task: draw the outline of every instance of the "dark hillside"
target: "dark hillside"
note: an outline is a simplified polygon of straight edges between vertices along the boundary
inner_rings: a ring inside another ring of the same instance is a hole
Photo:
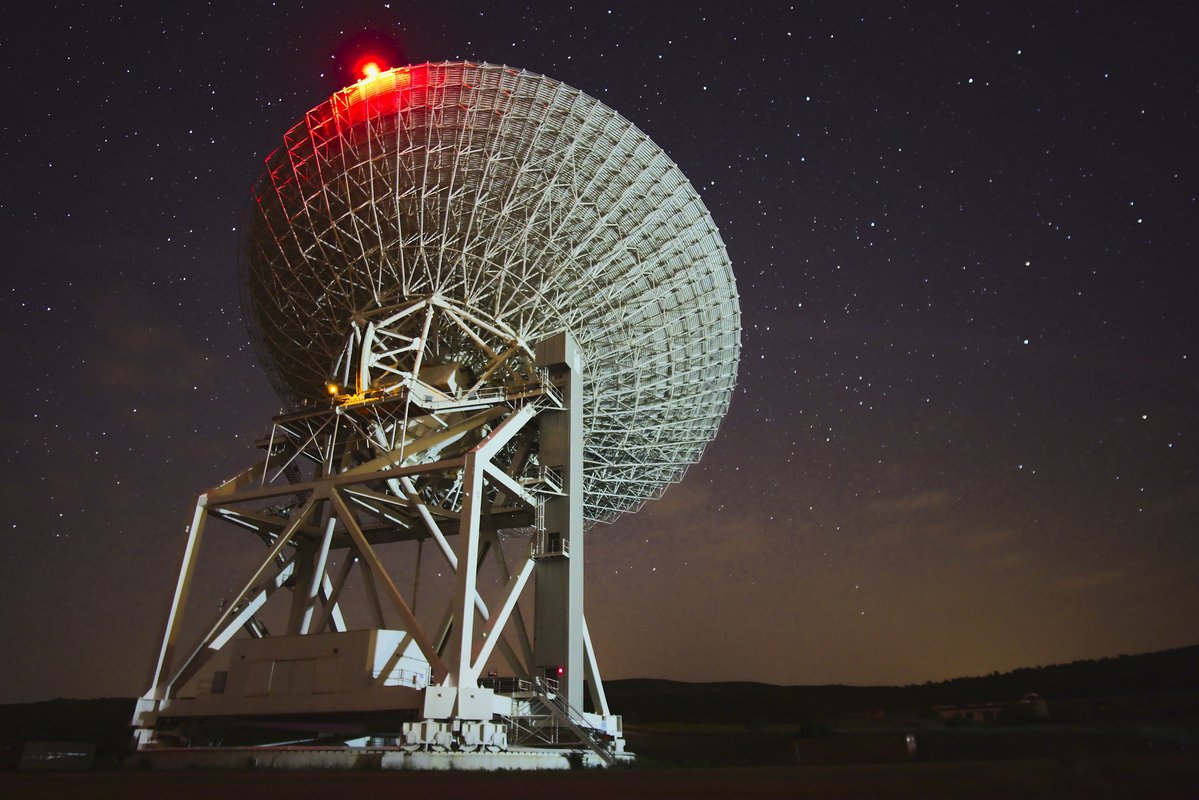
[[[1013,701],[1032,691],[1065,709],[1078,698],[1146,698],[1123,705],[1150,710],[1154,716],[1172,720],[1199,720],[1199,645],[1175,650],[1016,670],[1012,672],[901,687],[809,686],[779,686],[749,682],[708,683],[702,684],[653,679],[612,680],[605,685],[611,706],[628,724],[667,723],[686,725],[739,725],[753,732],[770,725],[809,726],[814,733],[870,709],[883,709],[888,718],[932,717],[932,705],[988,701]],[[28,704],[0,705],[0,743],[45,740],[91,742],[97,744],[97,764],[108,762],[128,751],[133,700],[118,697],[86,700],[60,699]],[[1121,707],[1119,703],[1101,703],[1099,707]]]
[[[811,686],[783,686],[746,682],[696,684],[654,679],[615,680],[605,684],[611,707],[633,723],[646,722],[777,724],[841,717],[874,708],[885,709],[886,713],[917,715],[936,705],[989,701],[1015,701],[1032,692],[1051,700],[1139,695],[1199,692],[1199,645],[1147,654],[1079,661],[1066,664],[1016,669],[1010,672],[901,687]]]

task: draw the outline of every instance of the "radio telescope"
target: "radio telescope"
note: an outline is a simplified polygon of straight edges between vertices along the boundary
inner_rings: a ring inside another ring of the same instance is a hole
[[[242,273],[243,301],[261,363],[290,411],[274,419],[261,462],[198,498],[153,679],[133,718],[140,751],[187,743],[188,730],[268,720],[307,732],[308,741],[368,744],[412,767],[451,757],[457,765],[540,766],[572,749],[609,764],[624,752],[619,719],[609,710],[583,611],[584,530],[639,508],[680,478],[714,436],[731,399],[740,349],[740,311],[730,262],[711,215],[681,171],[645,134],[600,101],[542,75],[490,64],[430,63],[374,73],[308,112],[267,159],[246,241]],[[255,570],[188,649],[182,649],[185,610],[206,520],[215,518],[247,531],[266,551]],[[431,622],[415,614],[425,543],[453,582],[447,609]],[[397,555],[415,576],[409,592],[395,580]],[[520,602],[531,578],[534,597]]]

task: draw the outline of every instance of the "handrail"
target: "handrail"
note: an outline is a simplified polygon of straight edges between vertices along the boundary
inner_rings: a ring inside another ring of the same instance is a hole
[[[559,682],[553,678],[535,676],[531,679],[512,677],[493,677],[480,678],[480,685],[498,692],[511,695],[530,694],[537,698],[553,720],[566,726],[580,742],[597,754],[607,765],[616,763],[616,756],[586,721],[585,716],[571,705],[559,692]],[[509,724],[519,732],[538,739],[548,744],[558,744],[557,735],[552,732],[548,736],[534,725],[525,725],[523,719],[545,719],[538,715],[524,714],[505,717]]]
[[[586,723],[582,713],[578,711],[558,692],[551,693],[542,678],[535,677],[533,686],[537,695],[555,715],[559,717],[576,736],[609,766],[616,762],[615,754],[607,747],[602,744],[592,732],[592,728]]]

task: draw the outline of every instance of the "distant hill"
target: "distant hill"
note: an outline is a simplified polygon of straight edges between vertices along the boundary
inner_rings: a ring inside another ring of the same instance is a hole
[[[47,741],[91,742],[97,745],[96,756],[98,763],[122,756],[129,750],[132,733],[129,723],[132,717],[135,700],[125,698],[61,699],[23,704],[0,705],[0,742]]]
[[[1171,692],[1199,691],[1199,644],[1188,647],[1132,656],[1126,655],[1102,659],[1076,661],[1065,664],[1017,669],[1006,673],[993,673],[987,676],[960,678],[908,688],[926,695],[928,702],[943,703],[964,702],[984,693],[1001,700],[1015,700],[1024,692],[1035,691],[1044,696],[1058,699]]]
[[[1016,700],[1031,691],[1051,700],[1097,697],[1199,692],[1199,645],[1174,650],[1015,670],[1011,672],[900,687],[820,686],[779,686],[751,682],[691,683],[653,679],[615,680],[605,684],[611,707],[631,724],[650,722],[745,725],[798,724],[859,713],[871,708],[883,708],[890,714],[918,714],[937,704]],[[126,752],[132,735],[129,726],[134,700],[121,698],[61,699],[35,703],[0,705],[0,741],[51,740],[96,742],[98,760],[114,758]]]
[[[778,686],[752,682],[690,683],[652,679],[636,679],[605,682],[609,704],[629,722],[732,723],[795,723],[862,712],[870,708],[881,708],[890,713],[918,713],[935,705],[988,701],[1014,701],[1031,692],[1054,700],[1176,692],[1199,692],[1199,645],[1134,656],[1127,655],[1048,666],[1023,668],[1008,672],[907,686]]]

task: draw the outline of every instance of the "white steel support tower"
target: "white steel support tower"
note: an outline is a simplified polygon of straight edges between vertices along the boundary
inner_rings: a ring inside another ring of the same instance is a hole
[[[261,363],[287,407],[260,442],[262,461],[199,497],[188,531],[153,675],[133,719],[139,751],[162,754],[172,745],[206,748],[302,742],[339,748],[380,748],[407,766],[436,766],[428,758],[474,758],[486,766],[546,766],[541,756],[574,752],[603,764],[624,756],[619,716],[611,714],[584,611],[585,536],[658,495],[700,457],[729,407],[740,349],[740,314],[731,267],[710,213],[677,166],[635,126],[593,98],[541,75],[488,64],[442,63],[391,69],[347,87],[305,115],[267,160],[243,259],[243,301]],[[202,547],[214,522],[239,530],[252,555],[225,566],[237,580],[219,603],[191,599],[192,587],[203,583]]]

